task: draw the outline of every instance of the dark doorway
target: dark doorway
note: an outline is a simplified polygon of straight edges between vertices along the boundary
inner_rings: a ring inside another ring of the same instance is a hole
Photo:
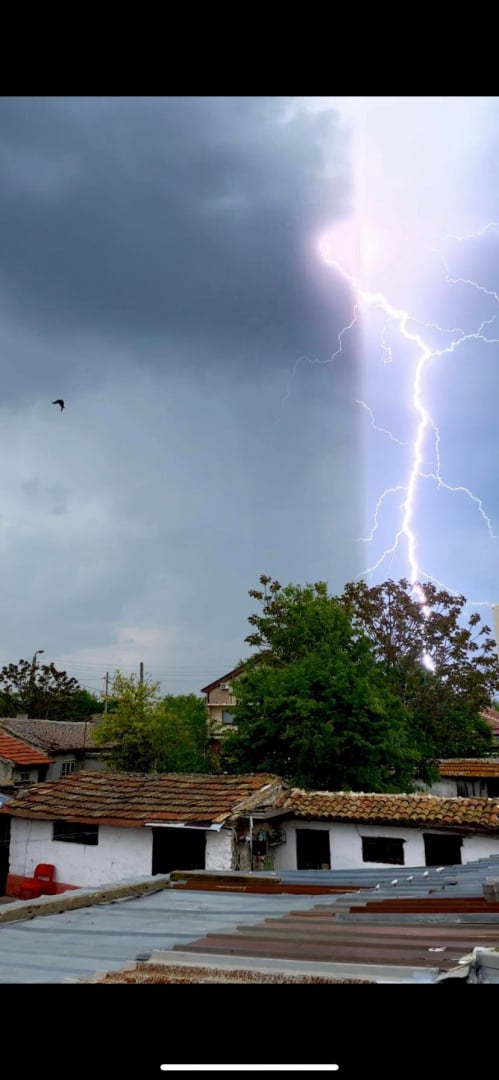
[[[462,837],[450,835],[450,836],[430,834],[424,834],[425,856],[425,862],[427,866],[444,865],[452,865],[461,864],[462,860],[461,857]]]
[[[153,828],[152,874],[165,874],[175,870],[188,870],[205,869],[205,858],[206,840],[204,830],[167,828]]]
[[[0,815],[0,896],[6,896],[7,879],[9,870],[10,823],[10,818],[4,815]]]
[[[317,870],[330,868],[330,839],[328,830],[314,830],[296,829],[297,866],[298,870]]]

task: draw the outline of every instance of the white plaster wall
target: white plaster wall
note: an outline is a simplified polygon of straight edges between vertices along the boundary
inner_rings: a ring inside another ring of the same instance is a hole
[[[60,778],[61,772],[61,767],[63,762],[68,762],[72,761],[76,762],[75,771],[77,771],[81,768],[81,764],[76,761],[76,756],[69,752],[66,754],[62,754],[56,758],[48,767],[46,778],[47,781]]]
[[[13,769],[11,763],[5,760],[0,759],[0,781],[11,781]]]
[[[393,866],[394,869],[401,869],[394,864],[362,862],[362,836],[373,836],[404,839],[405,867],[425,866],[425,854],[423,833],[450,835],[442,830],[421,829],[400,827],[359,825],[344,823],[302,822],[285,822],[282,827],[286,835],[286,843],[273,849],[275,870],[293,870],[297,868],[296,845],[296,828],[329,830],[332,869],[380,868]],[[463,864],[493,854],[499,854],[499,836],[494,835],[487,836],[472,835],[464,837],[461,855]]]
[[[457,797],[457,781],[454,779],[441,779],[433,784],[430,788],[427,789],[428,792],[435,795]]]
[[[206,870],[229,870],[233,868],[233,835],[231,829],[222,829],[219,833],[206,831],[206,843],[205,866]]]
[[[464,837],[463,845],[461,851],[463,864],[469,862],[492,855],[499,854],[499,837],[495,836],[468,836]]]
[[[99,826],[99,841],[97,846],[77,844],[52,840],[53,823],[11,818],[10,862],[9,871],[13,874],[30,876],[39,862],[48,862],[56,866],[56,881],[85,887],[100,885],[128,878],[151,875],[152,865],[152,830],[145,828],[124,828],[105,826]]]

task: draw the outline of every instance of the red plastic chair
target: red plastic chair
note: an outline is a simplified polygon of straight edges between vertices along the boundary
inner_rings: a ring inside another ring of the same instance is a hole
[[[34,899],[44,895],[53,895],[56,893],[55,876],[55,866],[51,864],[37,864],[32,878],[23,878],[19,887],[19,899]]]

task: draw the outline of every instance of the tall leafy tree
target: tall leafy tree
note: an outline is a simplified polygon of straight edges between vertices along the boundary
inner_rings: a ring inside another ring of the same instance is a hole
[[[113,710],[104,716],[93,736],[96,743],[107,746],[107,757],[111,767],[118,770],[136,772],[210,772],[206,751],[206,708],[204,702],[194,695],[160,695],[160,684],[147,678],[141,683],[135,675],[126,676],[117,671],[114,678],[111,691]]]
[[[492,750],[491,730],[479,712],[488,705],[499,688],[499,663],[495,639],[476,611],[466,616],[466,600],[430,583],[413,588],[406,579],[397,582],[390,580],[371,588],[364,582],[349,583],[340,598],[355,627],[368,638],[378,662],[384,670],[391,687],[405,707],[410,718],[412,736],[420,755],[420,774],[429,778],[435,761],[440,757],[476,756]]]
[[[283,586],[262,574],[259,590],[250,590],[250,595],[262,605],[259,612],[248,617],[253,630],[245,640],[257,650],[234,685],[237,729],[227,737],[223,748],[226,765],[237,771],[273,771],[299,786],[336,790],[345,788],[384,791],[407,790],[415,765],[403,706],[392,692],[381,666],[377,662],[367,636],[355,629],[344,606],[329,593],[325,583]]]
[[[0,709],[3,716],[15,715],[19,712],[25,713],[31,718],[58,720],[67,719],[69,713],[81,691],[78,681],[70,676],[64,671],[58,670],[52,662],[48,664],[37,664],[35,656],[32,660],[22,659],[16,664],[11,662],[0,670]]]

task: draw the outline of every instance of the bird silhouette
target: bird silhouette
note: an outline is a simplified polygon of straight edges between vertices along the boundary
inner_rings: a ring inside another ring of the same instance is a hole
[[[61,412],[65,407],[63,399],[56,399],[56,400],[52,402],[52,404],[61,406],[60,407]]]

